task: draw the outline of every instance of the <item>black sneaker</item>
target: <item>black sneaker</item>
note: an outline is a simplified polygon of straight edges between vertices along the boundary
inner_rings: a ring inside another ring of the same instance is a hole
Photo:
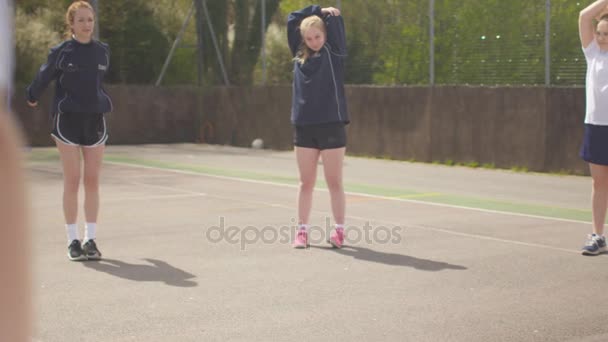
[[[94,240],[90,239],[92,240],[87,240],[82,246],[83,251],[86,258],[90,260],[97,260],[101,259],[102,254],[101,253],[98,249]]]
[[[68,247],[68,252],[67,254],[69,259],[73,261],[78,261],[85,260],[87,259],[82,248],[79,240],[76,239],[72,241]]]
[[[607,250],[607,246],[605,237],[596,235],[597,234],[588,235],[588,239],[585,245],[582,249],[582,255],[597,255],[606,251]]]

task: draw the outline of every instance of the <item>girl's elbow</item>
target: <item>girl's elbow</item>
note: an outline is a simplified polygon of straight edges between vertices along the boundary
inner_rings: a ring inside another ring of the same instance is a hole
[[[585,27],[591,24],[592,22],[592,18],[585,14],[581,13],[579,16],[579,20],[578,21],[579,27]]]
[[[593,19],[594,15],[594,13],[591,13],[588,9],[584,9],[579,12],[579,22],[582,21],[590,21]]]

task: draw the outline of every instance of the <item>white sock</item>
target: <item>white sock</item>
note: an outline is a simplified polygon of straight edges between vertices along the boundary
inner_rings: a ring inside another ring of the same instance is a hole
[[[68,245],[74,240],[79,240],[78,229],[77,224],[66,224],[66,229],[68,241]]]
[[[96,238],[96,223],[87,222],[85,225],[85,241],[92,240]]]
[[[307,231],[308,229],[308,225],[306,224],[300,224],[299,226],[299,230],[303,230]]]
[[[336,224],[335,227],[335,229],[344,229],[344,224]]]

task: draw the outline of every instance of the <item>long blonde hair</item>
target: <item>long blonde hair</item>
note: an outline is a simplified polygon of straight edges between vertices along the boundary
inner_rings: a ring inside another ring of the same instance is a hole
[[[299,63],[303,65],[306,61],[313,53],[313,52],[306,44],[304,40],[304,35],[307,30],[311,28],[315,28],[321,31],[326,34],[326,29],[325,24],[321,18],[315,15],[306,18],[301,22],[299,27],[302,38],[303,38],[298,50],[294,59]]]
[[[74,1],[68,8],[65,15],[65,21],[66,29],[64,35],[65,39],[70,39],[73,33],[71,27],[74,21],[75,14],[78,9],[85,8],[90,9],[95,19],[95,12],[92,6],[86,1]]]

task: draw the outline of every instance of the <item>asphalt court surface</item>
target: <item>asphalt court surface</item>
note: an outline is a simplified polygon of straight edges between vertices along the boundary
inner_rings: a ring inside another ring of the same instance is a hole
[[[99,262],[68,262],[61,204],[62,176],[56,150],[36,147],[27,156],[33,216],[33,256],[35,319],[34,341],[64,341],[83,336],[95,341],[349,341],[358,340],[415,341],[608,341],[605,310],[606,256],[584,257],[578,253],[590,228],[590,178],[550,175],[346,157],[344,173],[347,196],[347,246],[340,250],[332,249],[325,241],[331,221],[329,197],[323,185],[320,166],[311,219],[312,247],[296,251],[289,246],[295,229],[297,172],[293,153],[186,144],[176,145],[108,146],[102,175],[101,206],[97,241],[105,259]]]

